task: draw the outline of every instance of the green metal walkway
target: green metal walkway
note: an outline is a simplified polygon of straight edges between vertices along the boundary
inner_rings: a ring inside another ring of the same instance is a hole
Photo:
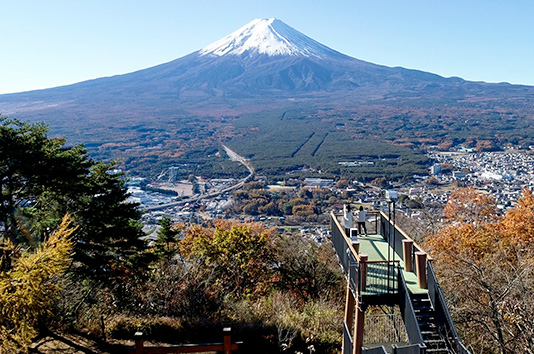
[[[393,260],[393,248],[389,247],[387,241],[379,234],[371,234],[366,236],[358,236],[358,242],[360,243],[359,250],[359,254],[364,254],[368,255],[368,261],[384,261],[388,260],[388,248],[389,248],[390,256]],[[399,254],[395,254],[394,259],[399,262],[409,290],[413,294],[424,294],[428,293],[428,290],[419,288],[416,274],[412,272],[408,272],[404,271],[404,262]],[[373,273],[369,273],[367,277],[382,276],[379,274]],[[373,283],[373,279],[369,279],[369,283]]]

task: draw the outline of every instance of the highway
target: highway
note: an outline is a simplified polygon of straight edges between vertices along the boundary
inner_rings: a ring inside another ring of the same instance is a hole
[[[212,198],[217,196],[240,188],[244,185],[245,181],[251,177],[254,173],[254,169],[248,160],[243,157],[239,155],[229,148],[223,144],[223,147],[228,155],[232,161],[236,161],[241,163],[247,168],[249,172],[248,176],[240,180],[234,185],[220,190],[220,191],[194,196],[189,198],[183,199],[179,201],[151,206],[145,207],[141,209],[144,211],[152,211],[161,210],[184,204],[197,202],[199,200]]]

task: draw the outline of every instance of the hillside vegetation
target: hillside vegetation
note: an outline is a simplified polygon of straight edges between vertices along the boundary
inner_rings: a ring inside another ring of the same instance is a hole
[[[534,299],[532,295],[534,288],[534,196],[531,191],[525,190],[516,207],[507,211],[504,216],[497,216],[493,198],[477,193],[470,188],[453,193],[445,209],[445,215],[448,221],[440,231],[428,238],[425,246],[431,249],[436,262],[440,283],[446,293],[456,325],[460,328],[462,337],[472,348],[472,353],[534,353]]]
[[[283,236],[258,224],[242,224],[220,220],[204,225],[172,225],[167,218],[162,219],[158,242],[149,246],[139,238],[143,235],[136,205],[128,202],[122,176],[111,170],[112,166],[90,160],[81,146],[65,147],[63,140],[47,138],[46,126],[2,118],[0,129],[2,200],[0,212],[0,305],[3,316],[0,325],[0,352],[25,352],[34,335],[52,330],[77,331],[100,337],[131,339],[135,331],[143,330],[149,339],[171,342],[211,342],[220,340],[220,327],[232,325],[236,339],[247,339],[241,352],[274,352],[283,347],[301,351],[311,344],[325,352],[336,349],[340,345],[343,308],[344,280],[331,247],[288,235]],[[72,216],[61,219],[66,211]]]

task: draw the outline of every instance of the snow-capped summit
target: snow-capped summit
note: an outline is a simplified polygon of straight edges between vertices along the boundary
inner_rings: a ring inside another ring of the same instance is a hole
[[[331,55],[340,55],[340,53],[329,48],[317,42],[275,18],[268,19],[256,19],[229,35],[207,46],[200,50],[199,55],[210,55],[221,56],[225,55],[262,54],[266,54],[270,56],[294,56],[315,57],[320,58]]]

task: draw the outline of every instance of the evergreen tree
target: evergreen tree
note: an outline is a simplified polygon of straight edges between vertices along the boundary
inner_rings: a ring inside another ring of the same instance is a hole
[[[28,243],[35,246],[45,239],[50,230],[55,229],[64,214],[70,213],[76,225],[80,226],[74,236],[74,263],[78,272],[94,279],[106,279],[142,266],[145,260],[144,243],[139,237],[143,235],[139,219],[138,205],[127,201],[128,195],[122,174],[113,173],[114,164],[93,161],[81,145],[66,148],[64,139],[51,138],[46,135],[48,128],[42,123],[33,124],[0,117],[0,186],[2,192],[0,196],[0,238],[18,243]]]
[[[167,216],[163,216],[159,222],[160,228],[157,232],[158,237],[157,241],[156,252],[160,255],[171,255],[173,252],[170,247],[170,244],[176,242],[176,235],[182,230],[173,226],[171,219]]]

